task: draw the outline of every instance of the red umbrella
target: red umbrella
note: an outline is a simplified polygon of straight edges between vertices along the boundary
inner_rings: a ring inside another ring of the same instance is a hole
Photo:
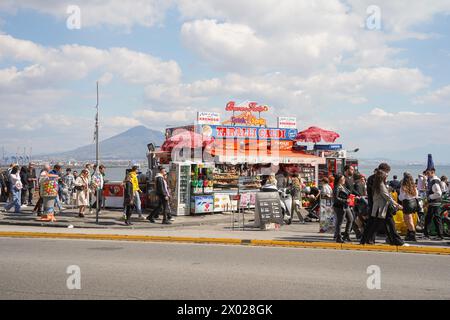
[[[331,131],[319,128],[320,127],[311,127],[297,134],[296,140],[302,142],[310,142],[317,143],[323,140],[325,142],[330,143],[334,143],[340,136],[338,133]]]
[[[174,147],[181,148],[202,148],[211,145],[214,141],[213,137],[208,137],[194,132],[188,131],[183,132],[175,135],[165,141],[161,148],[162,151],[171,151]]]

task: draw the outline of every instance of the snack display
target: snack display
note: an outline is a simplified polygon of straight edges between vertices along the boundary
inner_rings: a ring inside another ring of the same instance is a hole
[[[41,196],[45,198],[51,198],[55,197],[56,198],[58,194],[58,184],[56,180],[52,179],[48,179],[42,182],[41,183]]]

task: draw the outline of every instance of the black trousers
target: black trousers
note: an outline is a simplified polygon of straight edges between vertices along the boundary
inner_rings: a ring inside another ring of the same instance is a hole
[[[27,192],[30,190],[27,188],[23,188],[21,194],[21,204],[24,205],[27,203]]]
[[[168,200],[164,197],[159,197],[159,201],[158,205],[152,212],[150,216],[153,219],[158,215],[160,211],[162,211],[163,217],[163,221],[168,221],[170,218],[168,210],[169,206]]]
[[[126,211],[126,221],[130,221],[131,216],[132,212],[132,210],[133,206],[131,205],[127,205],[126,208],[125,213]]]
[[[440,208],[436,206],[429,206],[428,211],[425,217],[424,228],[424,236],[428,236],[429,234],[428,229],[431,223],[433,222],[435,226],[437,233],[438,237],[442,237],[443,230],[442,223],[442,219],[439,212]]]
[[[395,223],[392,215],[387,215],[385,219],[381,218],[370,217],[364,232],[360,244],[371,244],[375,243],[377,232],[383,228],[385,229],[387,238],[391,245],[396,245],[400,246],[404,244],[404,243],[400,236],[397,232],[395,227]]]
[[[41,213],[42,211],[42,207],[43,201],[42,197],[39,197],[39,199],[35,206],[34,210],[32,210],[38,212],[36,213]]]
[[[395,225],[395,222],[393,216],[388,214],[385,220],[385,225],[388,239],[390,244],[400,246],[404,244],[403,240],[397,232]]]
[[[34,188],[28,188],[28,204],[32,204],[33,198]]]
[[[361,244],[370,244],[375,243],[376,235],[381,225],[382,220],[370,216],[368,220],[361,239]]]

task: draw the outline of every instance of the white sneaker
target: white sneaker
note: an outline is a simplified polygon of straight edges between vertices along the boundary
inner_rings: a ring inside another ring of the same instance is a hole
[[[410,247],[410,244],[406,243],[405,243],[401,246],[406,247]]]
[[[27,208],[29,206],[25,205],[21,205],[21,208]]]

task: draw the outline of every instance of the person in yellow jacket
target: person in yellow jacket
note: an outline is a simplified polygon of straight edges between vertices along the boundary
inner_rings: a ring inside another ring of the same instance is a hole
[[[137,175],[138,168],[137,166],[133,166],[131,170],[130,175],[131,181],[133,186],[134,204],[140,220],[145,218],[142,215],[142,209],[140,195],[142,191],[139,186],[139,181]]]

